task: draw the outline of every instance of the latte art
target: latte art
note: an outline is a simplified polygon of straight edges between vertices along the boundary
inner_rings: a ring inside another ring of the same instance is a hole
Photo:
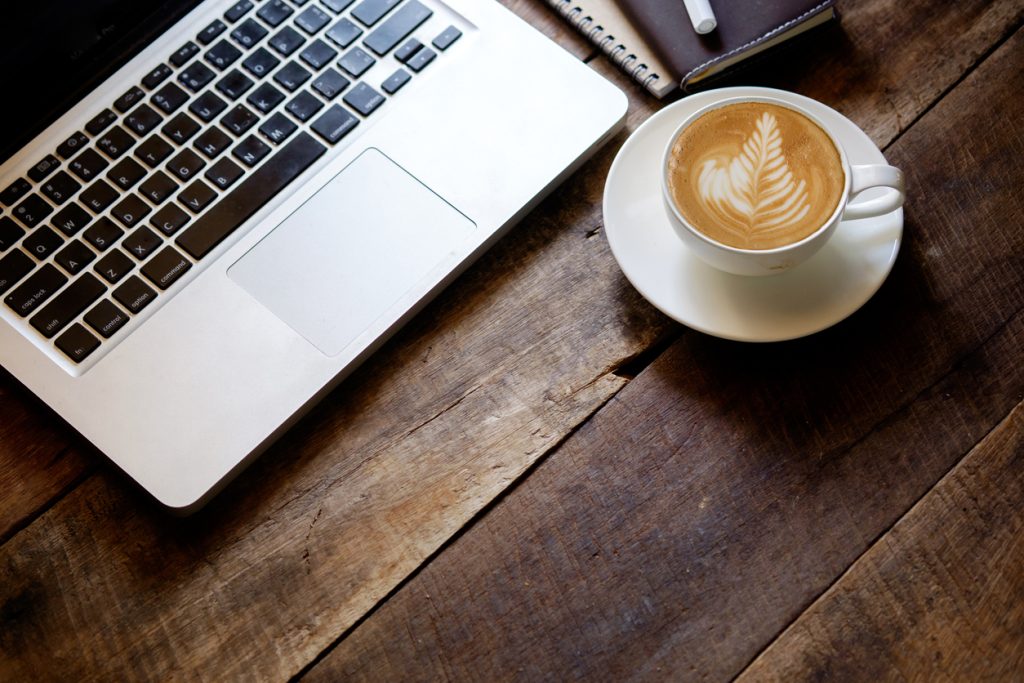
[[[748,249],[769,249],[795,242],[814,232],[828,220],[838,204],[845,180],[839,155],[828,136],[813,122],[797,112],[772,104],[757,102],[745,102],[713,110],[693,122],[676,140],[669,162],[669,187],[675,203],[688,222],[713,239],[726,245]]]

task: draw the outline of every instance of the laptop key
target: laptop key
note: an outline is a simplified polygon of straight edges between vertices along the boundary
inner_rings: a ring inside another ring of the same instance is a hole
[[[128,229],[139,223],[144,217],[150,213],[151,207],[135,194],[129,194],[112,208],[111,214]]]
[[[45,259],[63,244],[64,240],[54,231],[50,227],[42,226],[28,235],[22,244],[25,249],[36,258],[41,261]]]
[[[305,41],[302,35],[289,26],[286,26],[268,40],[268,44],[276,51],[284,57],[288,57],[298,49]]]
[[[173,151],[173,147],[158,135],[153,135],[136,148],[134,154],[151,168],[154,168],[164,161]]]
[[[79,195],[79,200],[95,213],[100,213],[113,203],[120,195],[116,190],[102,179],[98,179]]]
[[[285,95],[282,93],[269,82],[265,82],[258,87],[247,97],[247,102],[262,112],[267,113],[276,107],[279,103],[285,99]]]
[[[142,179],[146,175],[147,171],[137,162],[133,159],[129,157],[124,159],[117,164],[107,173],[107,177],[119,187],[124,190],[128,190]]]
[[[100,341],[80,324],[76,322],[55,341],[56,346],[72,360],[77,363],[86,359],[100,345]]]
[[[294,62],[289,62],[274,75],[274,80],[290,91],[294,91],[311,77],[311,73],[296,63]]]
[[[197,36],[197,40],[200,44],[205,46],[210,44],[218,36],[226,30],[226,25],[218,19],[214,21],[202,30]]]
[[[204,209],[217,197],[216,192],[200,179],[194,181],[178,194],[178,201],[194,213],[200,213]]]
[[[72,203],[57,213],[51,220],[51,224],[69,237],[75,235],[90,223],[92,219],[90,215],[76,203]]]
[[[139,186],[139,192],[154,204],[159,205],[165,201],[178,189],[178,185],[175,181],[162,171],[157,171]]]
[[[354,17],[366,26],[372,26],[402,1],[400,0],[364,0],[354,8],[351,13]]]
[[[25,230],[20,227],[9,216],[0,217],[0,252],[6,251],[17,243],[25,234]]]
[[[363,43],[377,54],[382,56],[389,52],[404,39],[431,16],[433,12],[417,0],[410,0],[385,21],[366,38]]]
[[[424,47],[416,52],[414,55],[407,60],[406,65],[415,72],[419,72],[435,59],[436,53],[429,48]]]
[[[294,23],[307,33],[313,35],[323,28],[330,20],[330,16],[318,7],[314,5],[309,7],[301,12],[296,18]]]
[[[103,299],[90,310],[83,318],[86,323],[105,338],[109,338],[129,321],[129,316],[108,299]]]
[[[410,74],[401,67],[383,82],[381,87],[384,92],[388,94],[393,94],[406,84],[411,78]]]
[[[364,83],[359,83],[343,97],[343,101],[364,116],[367,116],[377,109],[385,101],[385,97],[369,86]]]
[[[178,81],[180,82],[193,92],[198,92],[215,78],[216,73],[200,61],[195,61],[178,75]]]
[[[364,31],[347,18],[343,18],[324,34],[331,40],[342,48],[345,48],[352,44]]]
[[[57,147],[57,155],[66,160],[75,154],[88,143],[88,139],[82,132],[76,132]]]
[[[141,269],[142,274],[162,290],[166,290],[191,268],[192,264],[177,250],[168,244]]]
[[[139,261],[145,260],[151,253],[163,243],[162,239],[147,227],[144,226],[137,229],[126,237],[122,243],[122,248]]]
[[[204,54],[204,59],[219,70],[223,70],[227,68],[241,57],[242,53],[239,49],[226,40],[221,40]]]
[[[172,119],[161,129],[163,134],[179,145],[184,144],[200,130],[201,126],[185,113],[179,113]]]
[[[142,79],[142,83],[144,87],[150,90],[154,89],[164,81],[171,75],[172,70],[168,65],[161,63]]]
[[[152,302],[157,296],[156,292],[137,276],[133,275],[127,279],[124,283],[113,292],[113,297],[133,314],[137,314]]]
[[[89,134],[94,136],[98,135],[109,126],[117,119],[117,115],[109,109],[104,109],[86,124],[85,128]]]
[[[223,157],[210,167],[205,174],[205,178],[222,190],[228,188],[241,177],[244,171],[228,157]]]
[[[217,156],[232,143],[232,139],[218,127],[212,126],[205,131],[194,140],[194,146],[208,158],[211,159]]]
[[[196,154],[190,150],[184,149],[170,161],[167,165],[168,170],[175,176],[183,181],[191,178],[205,165],[205,161]]]
[[[34,269],[35,264],[25,253],[20,250],[15,250],[0,259],[0,294],[2,294],[12,287]]]
[[[53,211],[53,207],[47,202],[37,195],[33,194],[25,198],[13,211],[14,216],[28,228],[33,228],[49,215]]]
[[[192,225],[181,233],[175,243],[196,260],[206,255],[226,238],[282,189],[298,176],[325,152],[326,148],[303,131],[285,145]]]
[[[283,0],[268,0],[257,12],[257,16],[272,27],[277,27],[294,12]]]
[[[297,125],[285,116],[279,112],[273,115],[259,127],[259,132],[275,143],[279,143],[283,141],[297,129]]]
[[[432,40],[432,45],[439,50],[444,51],[462,36],[462,32],[453,25],[450,25],[436,37]]]
[[[199,52],[199,47],[194,43],[189,41],[172,54],[169,60],[175,67],[181,67]]]
[[[159,108],[167,114],[171,114],[183,105],[189,98],[188,94],[174,83],[168,83],[151,97],[151,101]]]
[[[223,111],[227,106],[226,102],[211,91],[206,91],[189,104],[189,111],[194,114],[203,122],[210,122]]]
[[[127,116],[125,120],[125,124],[127,128],[137,135],[141,137],[147,134],[157,127],[162,120],[162,116],[158,113],[147,104],[143,103]]]
[[[257,164],[270,153],[271,148],[253,135],[250,135],[232,150],[232,155],[247,166],[251,168]]]
[[[375,64],[376,60],[361,48],[355,47],[347,53],[338,61],[338,65],[355,78],[357,78]]]
[[[252,53],[243,63],[243,67],[258,78],[263,76],[275,68],[281,61],[262,46]]]
[[[30,179],[38,183],[43,181],[47,176],[58,168],[61,162],[51,154],[45,157],[26,172]]]
[[[0,193],[0,201],[6,206],[11,206],[28,193],[31,189],[31,184],[22,178],[18,178]]]
[[[186,224],[190,221],[190,216],[186,212],[176,205],[172,203],[165,206],[156,212],[150,219],[150,224],[164,234],[168,236],[172,236]]]
[[[223,78],[216,85],[217,90],[232,100],[236,100],[253,87],[254,82],[237,69],[233,69]]]
[[[251,18],[249,18],[237,26],[231,33],[231,38],[244,47],[250,48],[256,44],[266,36],[269,31],[260,24]]]
[[[74,174],[80,179],[87,182],[93,179],[99,173],[109,165],[107,161],[97,153],[94,149],[88,148],[81,153],[80,155],[70,162],[69,167]]]
[[[48,198],[57,205],[61,205],[77,192],[82,186],[66,172],[62,170],[49,179],[41,188],[41,192]]]
[[[257,122],[259,117],[244,105],[238,104],[221,119],[220,123],[232,133],[237,136],[241,136],[253,126]]]
[[[5,298],[5,303],[20,316],[24,317],[29,315],[41,304],[48,299],[69,280],[52,264],[47,263],[26,279]]]
[[[355,0],[320,0],[323,4],[336,13],[340,13],[346,9]]]
[[[135,104],[143,99],[145,95],[144,91],[136,86],[134,86],[121,96],[116,99],[113,104],[115,110],[123,114],[130,110]]]
[[[83,237],[99,251],[103,252],[118,240],[123,235],[123,231],[113,223],[113,221],[105,216],[100,218],[90,227],[83,233]]]
[[[356,117],[339,105],[333,105],[311,125],[311,129],[332,145],[337,143],[357,125],[359,121]]]
[[[98,279],[90,273],[84,273],[30,319],[30,324],[48,339],[54,336],[106,292],[106,286]],[[83,244],[83,248],[89,251]]]
[[[321,109],[324,105],[318,98],[306,91],[302,91],[286,105],[286,110],[298,119],[304,122],[308,120]]]
[[[312,84],[312,88],[322,95],[326,100],[332,100],[350,84],[350,81],[332,68],[327,68]]]
[[[423,47],[423,44],[418,40],[414,38],[411,38],[395,51],[394,56],[401,64],[407,62],[410,57]]]
[[[119,281],[133,269],[135,265],[133,261],[121,250],[115,249],[102,258],[95,266],[94,270],[110,283],[113,284]]]
[[[74,240],[69,243],[55,255],[54,260],[66,270],[70,275],[77,275],[90,263],[97,258],[95,254],[85,243],[80,240]]]
[[[128,133],[124,128],[118,126],[110,129],[99,138],[96,143],[97,147],[113,160],[117,159],[125,153],[129,148],[133,146],[136,140],[133,136]]]
[[[224,16],[226,20],[232,23],[236,22],[253,8],[253,3],[248,0],[242,0],[234,5],[225,12]]]
[[[318,70],[329,64],[336,57],[338,53],[326,43],[319,39],[316,39],[299,54],[300,59],[314,69]]]

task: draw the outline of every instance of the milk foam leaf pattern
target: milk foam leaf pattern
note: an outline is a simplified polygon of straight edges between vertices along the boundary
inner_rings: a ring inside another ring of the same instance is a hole
[[[785,229],[803,219],[811,208],[806,182],[794,176],[782,151],[782,138],[776,118],[766,111],[756,122],[755,129],[745,141],[738,156],[729,158],[719,154],[700,160],[698,181],[700,200],[708,213],[719,221],[722,227],[742,240],[754,240]]]

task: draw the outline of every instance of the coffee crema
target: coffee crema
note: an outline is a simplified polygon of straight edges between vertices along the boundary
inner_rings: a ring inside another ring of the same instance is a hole
[[[830,138],[818,125],[798,112],[773,104],[761,102],[741,102],[709,111],[691,123],[675,140],[668,159],[667,177],[670,194],[677,208],[690,225],[717,242],[736,248],[758,250],[772,249],[797,242],[815,232],[827,222],[839,203],[845,184],[845,176],[840,155]]]

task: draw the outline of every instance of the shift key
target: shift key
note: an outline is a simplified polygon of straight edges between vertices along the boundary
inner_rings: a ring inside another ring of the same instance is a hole
[[[67,282],[68,278],[59,271],[51,264],[45,264],[5,298],[5,303],[21,316],[26,316],[32,313],[37,307],[51,296]]]
[[[106,287],[94,275],[85,272],[30,320],[30,324],[47,338],[51,338],[95,301],[106,291]]]

